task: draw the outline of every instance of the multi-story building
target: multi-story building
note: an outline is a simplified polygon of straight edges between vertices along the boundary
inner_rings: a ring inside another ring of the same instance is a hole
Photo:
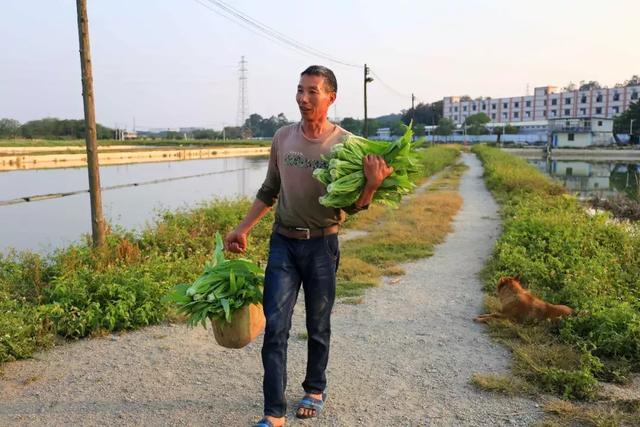
[[[529,95],[503,98],[482,98],[463,100],[459,97],[453,96],[443,98],[443,114],[445,118],[451,119],[458,125],[463,124],[467,116],[483,112],[488,115],[491,120],[489,126],[507,123],[526,128],[546,128],[548,119],[563,118],[612,118],[626,110],[632,102],[637,102],[640,98],[640,86],[632,86],[584,90],[560,91],[554,86],[536,87],[533,95]]]

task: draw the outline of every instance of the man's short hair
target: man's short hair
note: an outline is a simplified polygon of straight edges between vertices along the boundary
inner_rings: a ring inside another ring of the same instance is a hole
[[[333,71],[328,68],[324,66],[318,65],[311,65],[301,73],[301,76],[306,75],[311,75],[320,76],[324,78],[325,84],[325,89],[330,92],[337,92],[337,80]]]

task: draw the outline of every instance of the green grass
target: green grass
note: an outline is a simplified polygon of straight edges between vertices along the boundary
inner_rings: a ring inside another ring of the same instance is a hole
[[[404,273],[398,265],[403,262],[430,256],[435,245],[441,242],[450,231],[451,220],[462,204],[462,200],[456,190],[460,177],[465,170],[465,166],[457,165],[450,168],[432,184],[439,190],[413,195],[411,201],[403,204],[397,209],[376,206],[364,213],[357,214],[349,224],[352,228],[368,231],[366,236],[347,241],[342,245],[337,295],[357,303],[359,297],[370,287],[378,285],[382,276],[400,275]],[[458,148],[444,147],[436,147],[425,150],[424,161],[430,164],[424,169],[430,174],[441,170],[455,161],[459,153]],[[419,234],[414,232],[421,229]]]
[[[489,327],[492,335],[510,347],[514,354],[513,374],[544,391],[568,398],[589,399],[597,396],[597,380],[624,381],[629,372],[640,369],[640,264],[637,259],[640,248],[640,232],[630,232],[611,220],[607,214],[589,216],[579,202],[559,185],[543,175],[523,160],[486,146],[475,146],[474,150],[484,163],[486,182],[502,206],[503,233],[496,245],[493,256],[483,273],[487,291],[493,292],[499,276],[520,275],[523,283],[535,294],[550,302],[567,304],[577,312],[563,322],[521,326],[506,322],[496,322]]]

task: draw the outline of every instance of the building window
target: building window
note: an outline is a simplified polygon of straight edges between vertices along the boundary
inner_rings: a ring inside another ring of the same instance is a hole
[[[503,108],[506,108],[504,109],[508,108],[508,103],[506,102],[503,103]]]
[[[612,109],[614,114],[618,114],[619,112],[619,107],[617,106],[616,106],[612,107]]]
[[[555,105],[553,106],[557,105],[557,99],[552,99],[551,105]]]
[[[570,141],[574,141],[575,139],[575,134],[573,133],[569,133],[568,136],[568,140]]]
[[[492,104],[492,110],[496,110],[496,104]]]
[[[548,111],[544,110],[543,110],[542,114],[543,112],[543,117],[546,117],[547,116],[547,112]]]
[[[454,107],[454,111],[457,112],[458,112],[458,107]]]
[[[595,111],[597,115],[598,114],[602,114],[602,107],[596,107]]]
[[[587,104],[587,97],[586,95],[582,95],[581,99],[581,103],[585,104],[586,102]]]
[[[564,111],[564,115],[570,115],[570,109],[565,109]]]
[[[583,124],[583,125],[585,128],[589,128],[590,126],[590,121],[586,120],[585,120]]]
[[[547,106],[547,102],[546,98],[543,102],[543,105],[546,106]]]
[[[602,94],[598,94],[596,98],[596,102],[602,102],[603,98]]]
[[[467,106],[464,106],[463,109],[464,112],[468,111],[467,110]]]
[[[580,114],[582,115],[586,115],[586,108],[581,108],[580,110]]]
[[[448,109],[450,114],[452,111],[452,107],[448,107],[450,108]]]
[[[486,104],[482,104],[482,110],[485,111],[486,109]]]
[[[492,113],[491,116],[492,119],[495,119],[496,118],[496,114],[494,113]]]
[[[555,110],[551,110],[551,113],[552,117],[556,117],[557,113],[557,111]]]
[[[603,121],[598,121],[598,125],[600,128],[603,124]]]
[[[525,105],[527,106],[525,107],[531,107],[531,101],[526,101]]]
[[[472,106],[472,110],[475,111],[476,111],[477,107],[475,104],[473,105]]]
[[[513,114],[514,118],[517,118],[515,119],[519,118],[519,114],[518,112],[514,112]]]
[[[570,105],[571,103],[571,98],[565,98],[565,105]]]
[[[637,91],[633,91],[630,98],[633,99],[638,99],[638,93]]]
[[[531,115],[530,111],[526,111],[525,113],[525,117],[528,118],[532,117],[531,116]]]
[[[519,102],[514,102],[514,108],[519,108]]]
[[[619,93],[614,93],[613,100],[614,101],[618,101],[620,100],[620,96]]]
[[[503,119],[507,119],[507,115],[508,117],[507,113],[503,113]]]

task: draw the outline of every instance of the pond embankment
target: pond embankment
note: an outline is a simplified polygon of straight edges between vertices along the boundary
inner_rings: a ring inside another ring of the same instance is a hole
[[[640,149],[582,149],[556,148],[551,151],[552,157],[556,159],[577,159],[604,160],[640,161]],[[524,158],[542,158],[546,152],[543,148],[503,148],[502,151]]]
[[[144,148],[133,146],[102,146],[98,148],[100,165],[111,165],[154,162],[206,159],[228,157],[269,155],[270,147],[214,147],[199,148],[165,147]],[[42,169],[86,166],[87,162],[86,152],[83,148],[75,146],[67,147],[0,147],[0,171],[7,171],[27,169]]]

